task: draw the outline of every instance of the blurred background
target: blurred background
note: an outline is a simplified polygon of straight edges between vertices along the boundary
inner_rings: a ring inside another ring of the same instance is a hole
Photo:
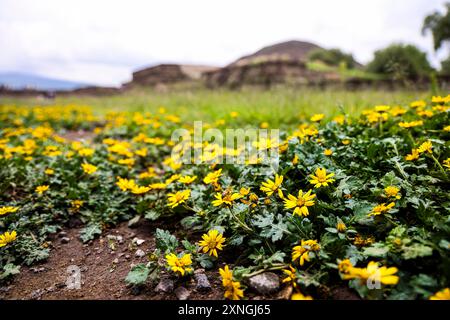
[[[217,2],[202,0],[185,1],[177,0],[158,1],[48,0],[0,0],[0,84],[4,89],[69,90],[87,87],[101,89],[109,93],[138,86],[151,86],[164,91],[173,83],[194,82],[211,88],[253,85],[272,86],[276,84],[325,85],[345,82],[352,86],[385,84],[387,80],[403,84],[422,82],[426,84],[435,79],[445,84],[450,73],[449,44],[450,24],[449,5],[440,0],[371,0],[367,1],[347,0],[290,1],[286,0],[243,1],[232,0]]]

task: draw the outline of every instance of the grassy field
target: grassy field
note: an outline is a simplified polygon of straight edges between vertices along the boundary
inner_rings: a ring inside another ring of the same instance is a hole
[[[104,97],[72,96],[58,97],[54,100],[47,100],[8,98],[0,97],[0,105],[37,105],[52,104],[63,105],[68,104],[89,105],[97,112],[102,113],[106,111],[154,111],[161,107],[165,108],[170,112],[178,115],[185,121],[203,120],[210,121],[221,119],[230,120],[230,112],[237,111],[239,116],[232,122],[236,125],[248,124],[259,124],[263,122],[267,122],[274,127],[296,124],[301,119],[316,113],[324,113],[328,118],[342,111],[355,116],[362,110],[378,105],[386,104],[391,105],[404,105],[417,99],[428,99],[432,94],[428,92],[406,91],[380,91],[368,90],[354,91],[307,89],[277,88],[267,91],[251,89],[238,91],[198,89],[194,90],[178,89],[165,94],[153,91],[132,91],[119,95]]]

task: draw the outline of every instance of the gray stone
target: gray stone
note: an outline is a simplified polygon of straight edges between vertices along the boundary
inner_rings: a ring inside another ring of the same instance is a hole
[[[138,257],[143,257],[145,256],[145,252],[143,250],[139,249],[135,252],[135,255]]]
[[[254,276],[249,279],[249,285],[252,289],[261,294],[269,294],[278,291],[280,285],[278,276],[274,273],[270,272],[265,272]]]
[[[61,239],[61,243],[66,244],[70,242],[70,238],[68,237],[62,237]]]
[[[179,287],[174,291],[176,296],[177,296],[178,300],[187,300],[189,298],[190,294],[190,293],[186,288],[182,287]]]
[[[63,231],[62,231],[58,233],[58,237],[61,238],[66,237],[67,236],[67,232]]]
[[[139,246],[145,242],[145,240],[137,238],[136,236],[134,239],[133,237],[132,243],[133,243]]]
[[[173,291],[174,287],[174,283],[171,279],[167,278],[162,278],[154,290],[157,293],[169,293]]]
[[[202,292],[206,292],[211,290],[211,285],[207,277],[204,273],[197,273],[194,275],[196,282],[197,280],[196,289],[197,291]]]

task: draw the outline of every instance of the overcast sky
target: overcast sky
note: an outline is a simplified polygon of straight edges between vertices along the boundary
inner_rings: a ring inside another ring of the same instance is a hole
[[[433,53],[431,36],[424,37],[420,34],[423,17],[437,9],[443,10],[444,0],[258,0],[228,0],[224,1],[204,0],[47,0],[0,0],[0,72],[12,71],[30,73],[103,85],[117,85],[129,79],[132,71],[143,66],[164,62],[207,64],[221,66],[229,63],[245,54],[251,53],[264,46],[283,41],[294,39],[311,41],[327,48],[338,47],[353,54],[361,62],[366,63],[372,58],[373,51],[394,42],[406,42],[415,44],[427,52],[433,65],[447,53]]]

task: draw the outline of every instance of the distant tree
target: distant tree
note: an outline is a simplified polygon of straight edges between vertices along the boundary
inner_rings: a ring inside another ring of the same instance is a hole
[[[450,56],[446,58],[448,59],[442,61],[441,63],[441,67],[440,74],[448,76],[450,76]]]
[[[426,77],[433,70],[427,59],[426,54],[413,45],[393,44],[386,48],[375,52],[374,59],[367,65],[367,70],[372,73],[383,74],[395,79],[406,79],[422,77]]]
[[[344,53],[339,49],[316,49],[311,52],[308,57],[310,61],[320,61],[330,66],[339,66],[345,64],[347,68],[351,69],[356,66],[356,62],[351,54]]]
[[[437,50],[442,47],[443,43],[450,41],[450,3],[446,3],[446,8],[447,10],[445,15],[439,12],[435,12],[432,14],[427,16],[424,20],[422,31],[424,35],[427,31],[431,31],[433,38],[434,45],[434,49]]]

